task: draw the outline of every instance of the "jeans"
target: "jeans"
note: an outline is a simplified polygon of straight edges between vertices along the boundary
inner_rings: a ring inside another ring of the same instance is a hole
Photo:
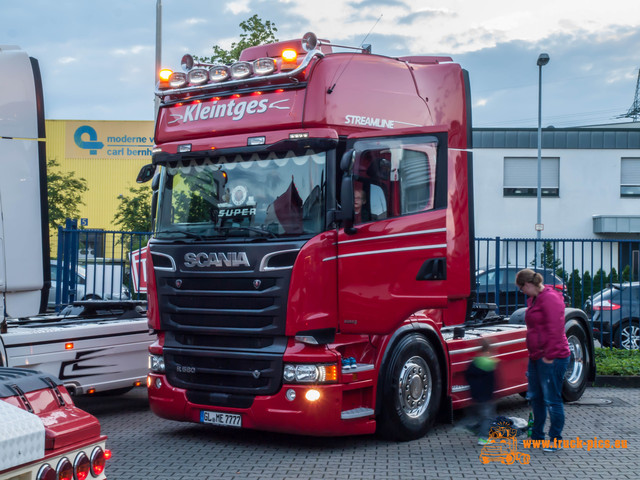
[[[528,373],[528,398],[531,403],[534,419],[531,438],[535,440],[541,440],[545,439],[544,428],[548,408],[550,420],[549,439],[562,439],[561,435],[565,420],[562,392],[564,376],[568,366],[570,357],[562,359],[554,359],[553,363],[547,364],[542,359],[536,360],[529,360]]]

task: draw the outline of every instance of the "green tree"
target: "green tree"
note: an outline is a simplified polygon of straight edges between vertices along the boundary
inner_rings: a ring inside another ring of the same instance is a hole
[[[567,284],[567,290],[568,294],[571,298],[571,303],[573,307],[581,307],[583,298],[582,295],[582,285],[580,273],[578,269],[574,269],[569,278]]]
[[[118,226],[124,231],[147,232],[151,232],[151,190],[147,184],[142,186],[129,188],[130,195],[126,196],[122,195],[118,197],[120,202],[116,210],[114,217],[114,224]]]
[[[625,282],[629,282],[630,280],[630,266],[628,265],[626,265],[623,270],[622,273],[622,281]]]
[[[545,268],[551,270],[556,273],[560,276],[564,276],[561,267],[562,261],[558,258],[556,258],[555,253],[554,247],[552,242],[544,242],[542,251],[540,254],[540,260],[537,266],[539,268]],[[535,266],[535,259],[530,264],[531,266]]]
[[[607,277],[605,272],[604,272],[601,267],[596,273],[593,278],[592,284],[593,286],[594,292],[597,292],[605,288],[607,284]]]
[[[608,281],[611,284],[620,282],[619,281],[619,277],[615,267],[613,267],[610,273]]]
[[[274,23],[268,20],[263,21],[255,14],[248,19],[238,24],[243,31],[241,34],[239,42],[234,42],[229,50],[225,50],[217,45],[213,45],[213,55],[200,57],[194,55],[194,59],[199,62],[229,64],[238,60],[241,52],[246,48],[250,47],[279,41],[275,36],[277,29]]]
[[[79,209],[80,205],[85,205],[82,197],[84,193],[88,189],[87,182],[84,178],[76,178],[75,172],[62,172],[59,170],[60,164],[54,159],[47,160],[47,183],[49,223],[50,235],[54,234],[59,226],[64,226],[66,218],[77,218],[79,215]]]

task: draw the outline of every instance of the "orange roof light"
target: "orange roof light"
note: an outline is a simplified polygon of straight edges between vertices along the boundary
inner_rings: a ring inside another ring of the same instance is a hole
[[[169,69],[161,69],[159,73],[159,77],[161,81],[168,81],[173,71]]]
[[[282,53],[282,57],[285,62],[295,62],[297,58],[297,54],[296,50],[292,49],[285,49]]]

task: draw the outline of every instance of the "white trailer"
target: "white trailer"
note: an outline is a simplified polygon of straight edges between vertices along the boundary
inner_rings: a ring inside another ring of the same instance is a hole
[[[86,306],[81,314],[65,316],[45,316],[51,279],[48,233],[48,213],[43,95],[38,62],[18,47],[0,45],[0,168],[0,366],[20,367],[44,371],[60,378],[71,392],[81,394],[112,390],[123,391],[145,383],[148,359],[148,347],[155,338],[149,332],[143,306],[135,302],[97,302]],[[104,276],[95,271],[93,287],[104,281]]]

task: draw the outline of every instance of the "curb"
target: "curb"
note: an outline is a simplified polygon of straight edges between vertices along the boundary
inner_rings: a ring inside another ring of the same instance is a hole
[[[593,387],[607,387],[630,388],[640,388],[640,376],[626,376],[604,375],[598,375],[595,380],[592,384]]]

